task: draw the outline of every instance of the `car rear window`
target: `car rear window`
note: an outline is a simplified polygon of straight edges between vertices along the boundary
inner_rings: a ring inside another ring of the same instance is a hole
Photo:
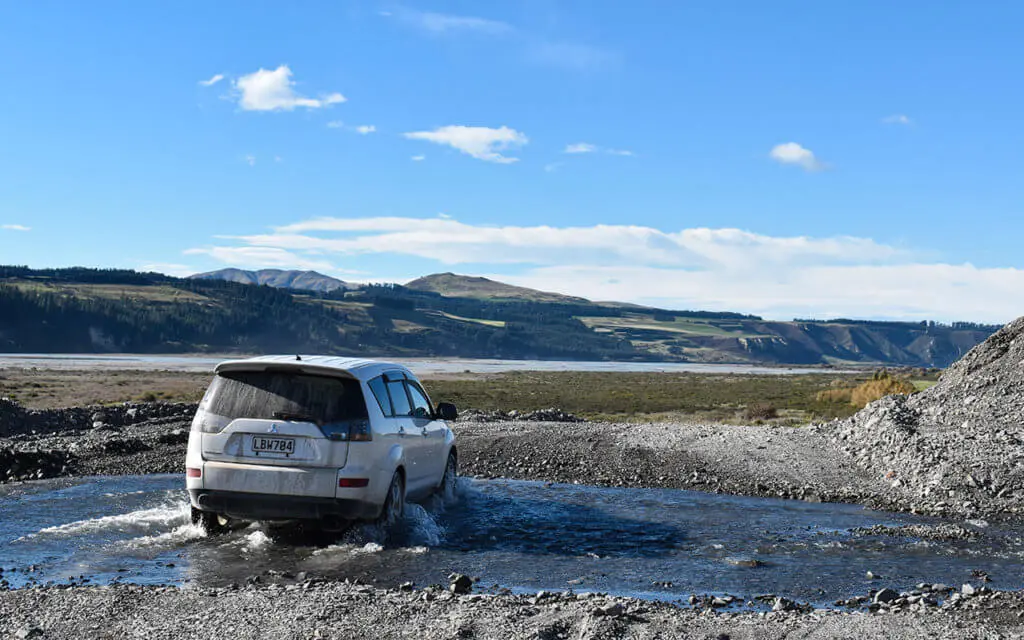
[[[209,413],[231,419],[277,419],[310,420],[319,424],[324,424],[364,418],[368,416],[364,397],[356,380],[284,372],[262,371],[233,371],[220,374],[213,381],[202,402],[202,408]]]

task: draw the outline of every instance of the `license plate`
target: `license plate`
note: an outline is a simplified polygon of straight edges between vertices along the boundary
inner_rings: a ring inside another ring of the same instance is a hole
[[[295,453],[295,438],[289,438],[269,437],[261,436],[254,436],[252,439],[252,450],[256,453],[275,453],[291,455]]]

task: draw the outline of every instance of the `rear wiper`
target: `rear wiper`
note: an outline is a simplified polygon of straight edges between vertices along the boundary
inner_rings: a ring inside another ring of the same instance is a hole
[[[312,416],[305,414],[277,411],[276,411],[272,413],[272,417],[282,420],[301,422],[308,422],[319,425],[319,422]]]

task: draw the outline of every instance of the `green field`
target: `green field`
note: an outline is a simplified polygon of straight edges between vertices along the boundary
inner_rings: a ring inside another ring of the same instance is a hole
[[[826,374],[796,375],[749,375],[572,372],[512,372],[485,376],[461,376],[455,379],[435,379],[427,382],[432,398],[454,402],[457,406],[488,410],[516,410],[525,411],[554,407],[592,419],[615,420],[700,420],[737,423],[751,422],[747,411],[757,405],[772,406],[778,413],[777,423],[804,424],[813,420],[849,416],[857,410],[847,403],[818,401],[817,393],[839,385],[855,385],[871,376]]]
[[[670,321],[661,321],[648,314],[630,314],[620,317],[579,317],[580,321],[590,327],[598,330],[619,331],[639,330],[664,332],[670,334],[685,334],[701,336],[718,336],[734,338],[747,338],[760,337],[764,335],[744,331],[738,322],[725,320],[709,320],[681,317],[677,317]]]
[[[458,321],[473,323],[487,326],[503,328],[506,326],[506,322],[499,320],[492,320],[464,317],[445,312],[429,310],[425,312]]]
[[[747,424],[758,421],[750,412],[751,408],[770,407],[779,415],[768,422],[799,425],[815,420],[851,415],[856,409],[847,403],[817,401],[818,392],[868,379],[871,375],[745,375],[583,372],[512,372],[499,374],[458,374],[424,379],[433,401],[452,401],[461,409],[529,411],[554,407],[592,419],[626,421],[686,420]],[[162,371],[76,371],[20,369],[0,369],[0,393],[34,409],[145,400],[198,401],[208,383],[211,374]]]

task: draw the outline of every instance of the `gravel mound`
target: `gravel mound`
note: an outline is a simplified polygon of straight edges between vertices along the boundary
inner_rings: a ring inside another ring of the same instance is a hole
[[[1024,317],[1011,323],[973,349],[944,373],[938,385],[913,396],[892,396],[876,401],[848,420],[831,424],[833,442],[862,468],[891,484],[900,507],[920,512],[949,515],[1003,515],[1024,513]]]

